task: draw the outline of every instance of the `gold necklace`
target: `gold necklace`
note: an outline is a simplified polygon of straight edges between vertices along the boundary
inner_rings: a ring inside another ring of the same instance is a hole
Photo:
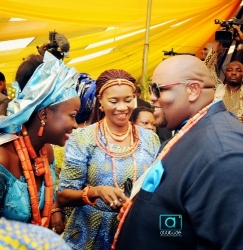
[[[104,118],[104,124],[103,128],[104,126],[104,131],[110,135],[115,141],[121,142],[125,140],[127,138],[131,131],[131,125],[129,121],[128,125],[128,128],[126,132],[124,133],[126,134],[116,134],[112,132],[111,131],[109,128],[108,124],[107,123],[106,118]]]
[[[128,157],[129,156],[134,152],[137,150],[139,144],[140,138],[139,130],[138,129],[135,125],[131,125],[132,127],[133,144],[129,149],[122,152],[116,152],[110,149],[106,149],[108,148],[106,146],[99,137],[98,135],[99,133],[99,127],[101,132],[101,125],[103,122],[103,120],[100,120],[95,126],[95,137],[96,143],[101,150],[107,155],[111,157],[120,158]],[[103,130],[104,132],[104,127]]]

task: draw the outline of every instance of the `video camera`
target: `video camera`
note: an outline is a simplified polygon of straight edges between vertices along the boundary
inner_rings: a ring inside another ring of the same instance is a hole
[[[65,36],[55,31],[50,31],[49,34],[49,41],[51,42],[43,44],[41,47],[37,46],[37,51],[38,49],[39,54],[44,55],[44,54],[46,50],[53,54],[53,55],[59,59],[59,60],[64,58],[65,57],[69,57],[69,53],[70,45],[68,41]]]
[[[190,55],[195,56],[195,54],[191,53],[179,53],[174,51],[172,47],[172,50],[171,51],[167,51],[163,50],[165,56],[169,56],[182,55]]]
[[[222,43],[228,43],[232,42],[232,40],[236,37],[237,33],[237,32],[233,27],[232,25],[241,25],[243,24],[243,20],[238,19],[234,18],[231,19],[225,22],[225,20],[221,21],[219,19],[215,19],[214,23],[216,24],[220,24],[221,27],[226,28],[223,30],[216,31],[215,36],[215,40]]]

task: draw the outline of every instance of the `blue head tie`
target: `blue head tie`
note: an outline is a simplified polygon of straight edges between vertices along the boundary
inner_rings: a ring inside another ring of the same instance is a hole
[[[96,97],[95,99],[96,86],[96,82],[89,75],[85,73],[81,73],[78,78],[76,88],[76,90],[78,93],[79,98],[80,96],[81,106],[76,116],[76,121],[78,124],[84,122],[88,120],[92,112],[95,103]]]
[[[8,105],[8,116],[0,117],[0,132],[10,133],[14,133],[20,131],[24,123],[29,120],[30,117],[33,112],[38,111],[48,106],[60,103],[77,96],[77,93],[75,89],[75,85],[77,77],[77,71],[73,68],[68,68],[64,63],[48,52],[45,52],[43,62],[35,71],[27,83],[22,91],[21,91],[17,82],[15,82],[11,85],[16,89],[16,96]]]

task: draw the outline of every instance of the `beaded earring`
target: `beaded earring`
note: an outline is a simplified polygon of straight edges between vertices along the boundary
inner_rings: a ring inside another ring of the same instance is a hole
[[[45,123],[45,121],[43,120],[41,120],[41,125],[38,131],[38,135],[40,138],[43,134]]]
[[[103,113],[104,111],[103,106],[100,106],[99,108]]]

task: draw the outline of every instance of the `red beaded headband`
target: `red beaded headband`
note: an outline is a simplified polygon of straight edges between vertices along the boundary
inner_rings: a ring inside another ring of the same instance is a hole
[[[112,86],[117,85],[127,85],[133,88],[134,93],[136,89],[134,83],[132,83],[132,82],[125,79],[113,79],[108,81],[102,86],[102,87],[99,92],[99,97],[103,92],[104,90]]]

